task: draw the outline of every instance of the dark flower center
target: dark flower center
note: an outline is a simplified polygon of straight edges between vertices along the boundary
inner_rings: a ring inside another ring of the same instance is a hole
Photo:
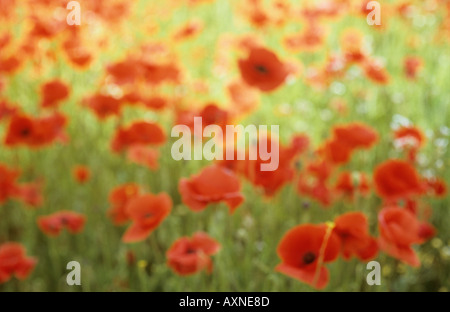
[[[304,264],[310,264],[315,261],[316,257],[314,253],[310,252],[308,252],[304,254],[302,259]]]
[[[144,218],[148,219],[149,218],[153,217],[154,215],[151,213],[146,213],[144,216]]]
[[[268,73],[268,71],[266,67],[262,65],[256,65],[255,68],[258,72],[264,74]]]
[[[25,128],[20,131],[20,135],[24,137],[28,136],[30,133],[31,132],[29,128]]]
[[[186,252],[188,254],[192,254],[196,253],[196,250],[191,248],[188,248]]]

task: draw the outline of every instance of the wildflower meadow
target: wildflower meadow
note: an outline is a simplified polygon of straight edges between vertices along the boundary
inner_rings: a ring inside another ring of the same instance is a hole
[[[448,194],[450,177],[450,2],[445,0],[329,0],[307,1],[277,0],[0,0],[0,292],[144,291],[149,292],[306,292],[314,291],[415,292],[450,291],[450,200]]]

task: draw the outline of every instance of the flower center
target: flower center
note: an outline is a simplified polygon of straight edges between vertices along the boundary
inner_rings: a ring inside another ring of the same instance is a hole
[[[188,254],[192,254],[196,253],[196,250],[192,248],[188,248],[186,252]]]
[[[256,65],[255,68],[258,72],[264,74],[268,73],[268,71],[266,67],[262,65]]]
[[[25,137],[29,135],[31,131],[29,130],[31,129],[25,128],[21,130],[20,133],[21,136]]]
[[[315,261],[316,257],[314,253],[310,252],[308,252],[304,254],[302,259],[304,264],[310,264]]]

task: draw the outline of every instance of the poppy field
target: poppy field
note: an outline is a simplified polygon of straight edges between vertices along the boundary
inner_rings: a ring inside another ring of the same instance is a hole
[[[411,0],[371,1],[380,6],[369,8],[367,0],[330,0],[308,1],[274,0],[0,0],[0,291],[108,291],[187,292],[210,291],[254,292],[363,291],[448,291],[450,287],[450,203],[448,192],[450,173],[450,2],[445,0]],[[75,285],[69,281],[73,261],[79,264],[79,277]],[[379,18],[379,23],[370,23],[370,16]]]

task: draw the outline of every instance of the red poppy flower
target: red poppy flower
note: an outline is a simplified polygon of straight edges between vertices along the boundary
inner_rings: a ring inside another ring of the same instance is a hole
[[[255,109],[259,103],[258,91],[248,86],[244,83],[240,82],[232,82],[227,88],[228,93],[233,105],[231,109],[237,114],[243,114],[248,113]]]
[[[59,113],[55,113],[47,117],[34,119],[25,115],[14,115],[11,119],[8,128],[5,140],[5,144],[9,146],[23,145],[27,145],[31,147],[40,147],[53,143],[56,139],[67,140],[63,130],[67,122],[67,120],[65,116]]]
[[[343,35],[341,39],[341,44],[343,52],[345,56],[345,59],[348,64],[360,63],[364,61],[366,56],[363,50],[363,34],[358,31],[354,29],[348,29]]]
[[[66,84],[59,80],[53,80],[42,85],[41,90],[42,99],[41,106],[44,107],[57,107],[59,103],[69,97],[69,89]]]
[[[1,164],[0,165],[0,204],[4,203],[8,198],[14,195],[17,191],[17,184],[16,180],[17,180],[20,174],[18,171],[9,169],[9,168]]]
[[[212,165],[203,169],[199,174],[191,176],[189,179],[184,178],[180,179],[179,186],[179,191],[182,197],[182,202],[194,211],[200,211],[206,208],[208,204],[224,201],[228,206],[231,214],[243,202],[244,198],[240,191],[241,188],[239,179],[233,172],[221,167],[217,165]]]
[[[68,120],[62,113],[56,112],[51,115],[44,117],[42,117],[36,120],[36,126],[34,130],[34,146],[44,146],[53,143],[56,139],[64,143],[68,141],[66,134],[62,131],[67,124]]]
[[[202,119],[202,126],[205,127],[209,125],[217,125],[224,129],[228,123],[229,119],[229,113],[226,111],[218,107],[215,103],[209,103],[200,111],[199,115]]]
[[[127,153],[127,159],[132,162],[146,167],[150,169],[150,170],[154,170],[158,169],[158,160],[159,154],[157,150],[152,148],[141,145],[136,144],[129,147]]]
[[[335,186],[336,193],[347,196],[352,200],[356,192],[360,192],[362,194],[366,194],[370,191],[370,187],[368,183],[366,175],[362,173],[359,173],[356,175],[346,171],[340,173],[338,177]]]
[[[323,160],[315,161],[307,165],[304,170],[300,173],[297,186],[297,189],[299,193],[310,197],[318,201],[324,206],[329,206],[331,203],[333,198],[332,189],[328,185],[328,180],[331,174],[333,169],[332,165],[327,162]]]
[[[355,190],[354,184],[353,183],[353,179],[351,173],[347,171],[345,171],[340,173],[337,179],[335,186],[335,190],[339,193],[346,195],[350,198],[353,198]]]
[[[363,67],[365,74],[369,79],[378,84],[385,85],[389,83],[390,79],[389,73],[387,71],[381,63],[374,60],[368,60],[364,63]]]
[[[412,80],[416,79],[417,74],[423,63],[421,59],[418,57],[410,56],[405,58],[404,63],[404,72],[407,78]]]
[[[301,33],[289,36],[284,39],[285,45],[290,49],[296,51],[314,51],[318,49],[318,48],[322,46],[325,40],[325,32],[322,26],[317,23],[313,22],[309,22],[306,27]]]
[[[121,106],[121,101],[109,95],[104,95],[98,94],[84,100],[84,102],[89,108],[93,110],[93,111],[99,119],[103,120],[111,116],[116,116],[120,114]]]
[[[420,129],[416,127],[410,126],[403,126],[405,127],[401,127],[394,132],[394,136],[396,140],[400,140],[403,141],[398,143],[402,146],[406,145],[417,149],[423,146],[425,142],[426,139],[424,135]]]
[[[192,20],[194,21],[190,21],[175,33],[174,38],[176,40],[182,40],[191,38],[197,34],[202,30],[203,26],[201,22],[196,20]]]
[[[343,144],[337,140],[333,139],[326,141],[323,146],[319,148],[319,153],[324,155],[324,157],[332,163],[337,164],[344,164],[349,161],[354,150],[349,145]]]
[[[334,230],[341,240],[341,251],[344,259],[349,259],[353,255],[364,261],[372,259],[377,255],[378,247],[376,240],[369,235],[367,218],[362,212],[349,212],[340,216],[335,219],[335,226]]]
[[[162,128],[157,124],[144,121],[138,121],[125,128],[119,128],[116,133],[113,139],[111,146],[113,151],[119,152],[133,145],[139,144],[140,145],[160,145],[166,142],[166,136]]]
[[[220,244],[206,234],[207,233],[197,232],[191,238],[187,237],[183,237],[176,240],[169,249],[166,254],[168,261],[168,266],[172,268],[177,274],[184,276],[196,273],[205,269],[209,274],[212,270],[213,265],[210,256],[216,254],[221,248]]]
[[[285,81],[289,73],[286,65],[280,61],[275,53],[267,49],[259,47],[250,48],[250,52],[247,59],[243,59],[239,60],[239,67],[243,80],[249,85],[255,87],[264,92],[269,92],[274,90],[281,86]]]
[[[379,244],[380,248],[390,255],[414,267],[420,266],[420,261],[411,245],[420,243],[424,240],[420,236],[420,224],[416,217],[409,211],[400,207],[393,206],[384,208],[378,213],[379,229],[380,233]]]
[[[329,278],[329,274],[327,269],[323,264],[334,261],[338,256],[340,248],[340,241],[337,235],[328,227],[324,225],[303,224],[293,228],[286,233],[278,245],[277,252],[282,262],[275,269],[282,273],[306,283],[318,289],[322,289],[327,285]]]
[[[175,83],[179,80],[180,76],[180,72],[177,66],[173,64],[158,64],[142,62],[144,78],[146,81],[152,84],[160,84],[164,82],[171,82]]]
[[[66,40],[63,44],[63,49],[67,56],[70,62],[77,67],[83,69],[89,66],[93,58],[92,54],[88,50],[83,44],[80,39],[78,34],[77,36],[72,36]]]
[[[431,193],[432,195],[443,198],[447,193],[447,187],[445,181],[441,179],[435,178],[429,178],[431,179],[426,179],[426,184],[428,189]]]
[[[143,72],[142,70],[141,63],[134,59],[130,58],[120,62],[107,66],[107,73],[113,77],[114,82],[120,85],[130,83],[134,83],[138,78],[142,76]]]
[[[128,183],[119,186],[115,188],[110,192],[109,196],[109,200],[112,205],[108,211],[108,215],[112,218],[114,225],[120,225],[125,223],[130,220],[126,210],[127,205],[130,201],[132,199],[138,196],[140,192],[138,185],[133,183]]]
[[[292,181],[295,172],[294,167],[294,161],[307,147],[309,143],[309,139],[303,135],[299,135],[292,138],[290,146],[285,146],[279,143],[278,139],[268,136],[269,137],[260,136],[255,148],[257,151],[257,159],[253,160],[249,159],[248,151],[244,163],[244,176],[254,185],[262,188],[266,196],[274,196],[283,186]],[[263,141],[260,140],[267,140],[268,153],[272,153],[270,160],[263,160],[259,152],[259,146]],[[279,165],[274,170],[268,171],[263,170],[263,164],[268,164],[270,163]],[[278,145],[279,147],[278,154],[271,151],[272,145]]]
[[[156,96],[143,100],[144,106],[150,109],[156,110],[160,110],[164,108],[168,105],[168,101],[166,98],[160,96]]]
[[[157,195],[147,194],[138,196],[131,199],[126,207],[126,213],[133,222],[123,235],[122,240],[123,242],[128,243],[142,241],[150,235],[170,213],[172,206],[172,199],[165,193],[161,193]]]
[[[22,184],[18,185],[15,193],[14,196],[26,204],[32,207],[37,207],[41,206],[44,200],[43,198],[42,191],[42,183],[40,182],[32,182],[34,183],[30,183]]]
[[[406,161],[393,159],[384,162],[375,168],[373,179],[375,183],[376,191],[379,196],[386,200],[395,200],[407,198],[413,195],[422,193],[423,189],[419,176],[414,167]]]
[[[61,231],[65,228],[72,234],[76,234],[80,233],[83,229],[86,221],[86,217],[82,214],[70,211],[60,211],[53,214],[46,216],[39,217],[37,221],[39,228],[47,235],[52,236],[56,236],[60,235]]]
[[[90,169],[87,167],[82,165],[78,165],[73,168],[73,175],[75,179],[78,183],[83,184],[89,181],[91,174]]]
[[[20,281],[26,279],[33,270],[37,262],[36,258],[27,257],[25,248],[21,244],[9,242],[4,244],[0,246],[0,284],[9,281],[14,274]]]
[[[401,127],[394,132],[395,141],[395,145],[408,151],[408,157],[410,161],[415,161],[417,151],[424,145],[426,140],[425,136],[419,128],[412,126],[405,126]]]
[[[378,139],[378,135],[374,129],[362,123],[356,122],[342,125],[338,125],[333,128],[332,138],[326,141],[323,146],[319,149],[319,153],[323,154],[325,158],[335,164],[343,164],[349,161],[352,154],[357,148],[367,149],[373,146]]]
[[[7,133],[5,140],[5,144],[9,146],[13,146],[19,144],[25,144],[30,145],[33,141],[34,129],[35,127],[33,121],[30,117],[23,115],[24,116],[15,115],[10,121]]]
[[[4,119],[11,117],[18,113],[19,109],[16,105],[11,104],[4,100],[0,100],[0,122]],[[0,92],[1,90],[1,80],[0,82]]]
[[[333,127],[333,134],[335,139],[339,142],[348,146],[353,149],[358,148],[363,148],[367,149],[373,146],[376,142],[378,138],[378,135],[374,129],[369,126],[362,123],[355,122],[347,124]]]
[[[0,73],[12,74],[13,73],[17,71],[17,70],[20,66],[22,62],[21,61],[17,56],[11,56],[9,57],[0,59]]]

